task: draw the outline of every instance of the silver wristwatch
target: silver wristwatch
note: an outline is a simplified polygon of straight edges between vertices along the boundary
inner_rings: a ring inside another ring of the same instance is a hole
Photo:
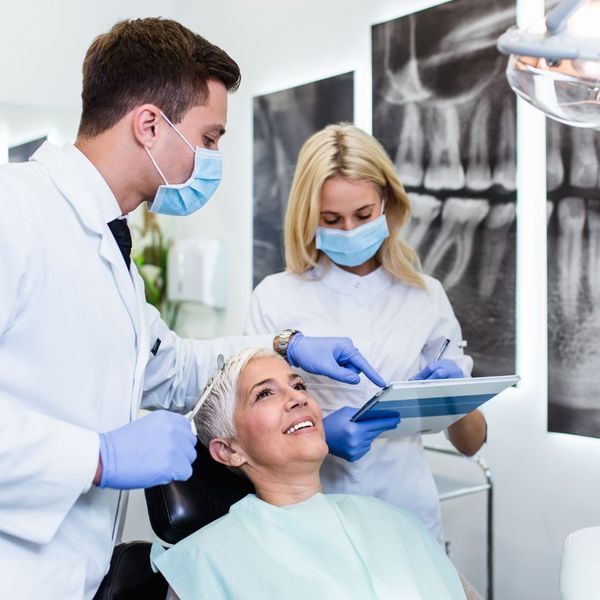
[[[294,329],[284,329],[278,336],[277,351],[284,359],[288,360],[288,349],[289,343],[293,335],[300,332]]]

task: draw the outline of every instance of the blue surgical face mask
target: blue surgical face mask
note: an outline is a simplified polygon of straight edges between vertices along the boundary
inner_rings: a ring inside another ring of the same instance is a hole
[[[353,267],[361,265],[374,256],[381,246],[383,242],[389,235],[389,231],[382,203],[382,214],[372,221],[348,231],[332,228],[318,227],[316,234],[316,248],[322,251],[335,263],[339,265]]]
[[[179,184],[169,184],[163,173],[147,148],[145,148],[155,167],[166,184],[159,187],[149,208],[151,212],[175,216],[186,216],[196,211],[206,204],[217,188],[221,180],[222,172],[222,156],[220,152],[199,147],[194,148],[165,115],[161,112],[163,117],[195,154],[194,168],[190,177],[186,182]]]

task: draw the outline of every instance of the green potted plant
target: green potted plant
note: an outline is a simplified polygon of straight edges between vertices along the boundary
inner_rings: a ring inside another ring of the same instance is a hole
[[[168,273],[167,269],[170,241],[165,237],[155,214],[149,212],[144,208],[142,227],[133,225],[134,235],[134,240],[132,256],[145,285],[145,295],[147,301],[158,309],[163,319],[172,330],[175,326],[180,306],[179,302],[171,302],[167,296]]]

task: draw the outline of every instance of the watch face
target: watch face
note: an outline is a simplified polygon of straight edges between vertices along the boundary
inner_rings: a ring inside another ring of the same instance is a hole
[[[278,345],[278,349],[279,353],[286,357],[287,357],[287,350],[289,343],[291,337],[297,332],[296,330],[286,329],[281,332],[279,336]]]

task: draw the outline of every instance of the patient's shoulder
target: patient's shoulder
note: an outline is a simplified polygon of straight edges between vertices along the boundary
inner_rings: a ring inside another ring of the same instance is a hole
[[[231,515],[226,514],[186,537],[171,548],[168,552],[173,553],[174,549],[179,553],[185,553],[193,549],[195,552],[209,546],[211,540],[216,539],[223,535],[224,531],[228,530],[230,526]]]
[[[177,549],[184,551],[191,549],[208,548],[213,540],[221,540],[231,531],[235,532],[239,525],[239,518],[236,509],[244,505],[247,501],[247,496],[232,506],[227,514],[206,525],[177,543],[172,549]]]
[[[169,577],[180,568],[200,568],[200,565],[204,565],[209,561],[213,561],[215,547],[222,547],[225,540],[231,540],[236,538],[236,531],[237,527],[234,523],[236,516],[228,513],[191,534],[157,557],[153,561],[156,566],[170,582]]]

